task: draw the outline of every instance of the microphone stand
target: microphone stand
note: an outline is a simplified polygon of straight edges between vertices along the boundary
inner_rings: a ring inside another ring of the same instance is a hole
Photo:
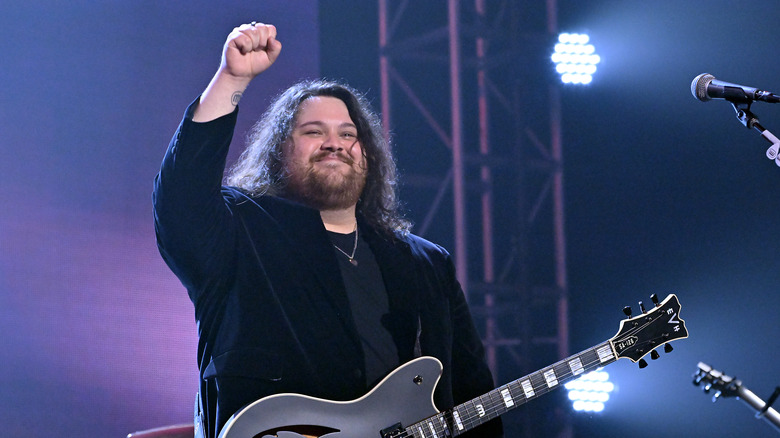
[[[775,161],[776,165],[780,167],[780,158],[779,154],[780,150],[780,140],[773,134],[762,126],[755,114],[750,111],[751,102],[744,102],[730,101],[736,112],[736,117],[743,125],[749,129],[756,129],[765,139],[771,143],[771,146],[767,149],[766,154],[767,158]]]
[[[721,396],[726,397],[736,397],[755,410],[755,418],[764,420],[774,427],[777,432],[780,432],[780,413],[771,407],[780,396],[780,386],[776,387],[774,393],[765,401],[758,396],[743,385],[742,381],[714,369],[703,362],[699,362],[697,372],[694,376],[693,384],[699,386],[702,382],[706,383],[703,389],[706,394],[714,389],[716,391],[711,401],[716,402]]]
[[[738,387],[738,398],[756,411],[755,418],[764,420],[772,426],[774,427],[777,432],[780,432],[780,413],[771,407],[774,402],[780,393],[780,387],[777,387],[771,397],[766,402],[750,390],[742,386]]]

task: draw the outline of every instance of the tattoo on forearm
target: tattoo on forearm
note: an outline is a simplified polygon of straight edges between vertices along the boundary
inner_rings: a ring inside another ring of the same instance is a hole
[[[234,92],[231,99],[233,105],[236,106],[237,106],[239,102],[242,97],[242,92],[236,91],[238,92]]]

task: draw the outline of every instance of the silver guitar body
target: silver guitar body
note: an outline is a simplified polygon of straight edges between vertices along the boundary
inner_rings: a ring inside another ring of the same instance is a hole
[[[399,423],[405,427],[438,413],[433,401],[433,394],[443,368],[439,360],[432,357],[420,357],[405,364],[393,371],[366,395],[351,401],[333,401],[297,394],[278,394],[263,398],[246,406],[231,417],[221,431],[219,438],[250,438],[267,436],[298,437],[302,426],[315,426],[326,433],[317,436],[332,438],[379,438],[381,431]]]

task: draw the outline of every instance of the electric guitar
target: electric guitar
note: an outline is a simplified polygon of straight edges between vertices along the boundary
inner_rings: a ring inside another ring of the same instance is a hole
[[[693,384],[697,386],[704,384],[702,388],[705,393],[713,393],[712,401],[715,402],[721,397],[734,397],[742,400],[756,412],[756,418],[762,418],[772,425],[780,433],[780,413],[773,408],[771,406],[780,394],[780,387],[777,387],[771,397],[765,402],[751,391],[743,385],[742,381],[727,375],[720,371],[714,369],[703,362],[699,362],[697,371],[694,376]]]
[[[667,352],[671,351],[670,341],[687,337],[688,333],[683,320],[679,317],[680,303],[675,295],[670,294],[660,304],[655,294],[651,297],[655,306],[647,313],[642,306],[642,314],[631,318],[630,307],[623,310],[629,318],[621,321],[618,333],[609,340],[493,390],[444,412],[438,411],[433,402],[433,394],[443,368],[438,359],[431,357],[419,357],[395,369],[367,394],[358,399],[350,401],[331,401],[298,394],[279,394],[266,397],[247,405],[232,416],[222,429],[218,438],[293,437],[362,438],[380,437],[385,438],[440,438],[457,436],[549,392],[586,373],[624,358],[639,363],[640,367],[646,366],[643,356],[650,354],[654,360],[659,356],[655,349],[663,344]]]

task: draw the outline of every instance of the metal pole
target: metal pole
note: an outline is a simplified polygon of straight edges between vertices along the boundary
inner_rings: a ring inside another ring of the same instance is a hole
[[[551,85],[549,95],[551,143],[551,154],[556,166],[553,172],[553,214],[556,286],[560,292],[558,304],[558,352],[559,358],[566,358],[569,354],[568,306],[567,299],[567,276],[565,230],[564,203],[563,169],[561,107],[560,89],[555,85]],[[557,31],[557,5],[556,0],[547,0],[548,24],[548,32],[553,36]]]
[[[379,71],[380,77],[381,113],[384,138],[389,138],[391,120],[390,117],[391,112],[390,97],[389,61],[387,53],[388,39],[388,34],[387,23],[388,19],[387,0],[378,0],[378,5],[379,9],[378,13],[379,21],[378,25],[379,29],[379,57],[380,67]]]
[[[559,292],[557,307],[558,356],[563,359],[569,355],[568,298],[565,229],[563,173],[561,105],[560,89],[555,85],[550,85],[550,119],[551,141],[551,154],[555,164],[553,176],[553,215],[556,285]],[[547,30],[549,35],[554,35],[558,33],[557,18],[557,0],[547,0],[547,15],[548,19]],[[558,438],[572,438],[574,434],[573,426],[569,414],[564,412]]]
[[[560,90],[555,86],[550,86],[551,136],[552,156],[556,166],[553,176],[553,215],[555,258],[555,271],[556,285],[560,293],[558,301],[558,353],[560,359],[569,356],[569,343],[567,289],[567,278],[564,207],[564,191],[562,161],[562,151],[560,109]]]
[[[492,174],[490,166],[482,165],[480,169],[480,178],[483,189],[481,193],[483,264],[483,282],[489,286],[495,282],[495,274],[493,240],[493,223],[492,219],[493,207]],[[479,148],[481,156],[488,156],[490,152],[489,125],[489,106],[487,85],[486,56],[486,40],[480,33],[476,39],[477,74],[478,112],[479,138]],[[495,297],[489,289],[484,296],[484,303],[487,313],[485,325],[486,355],[488,364],[495,376],[497,373],[497,350],[495,345],[496,333],[496,320],[492,311],[495,305]],[[486,8],[485,0],[476,0],[475,5],[481,29],[485,21]]]
[[[455,260],[457,276],[460,283],[468,297],[468,271],[467,230],[465,214],[465,186],[462,120],[460,70],[459,7],[459,0],[448,0],[450,73],[451,115],[452,148],[453,166],[453,188],[455,239]]]

